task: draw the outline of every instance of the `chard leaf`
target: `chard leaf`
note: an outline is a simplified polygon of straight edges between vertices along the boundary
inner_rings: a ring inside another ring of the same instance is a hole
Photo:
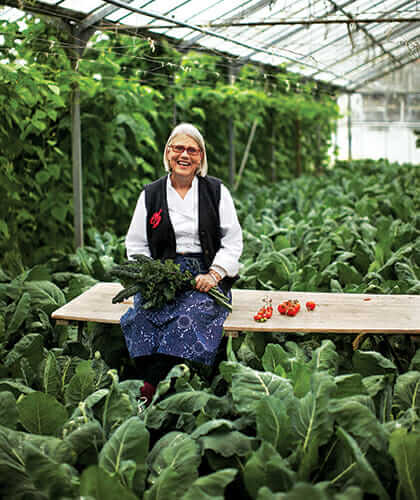
[[[262,360],[264,369],[272,372],[278,374],[282,373],[286,374],[291,371],[295,363],[306,363],[306,358],[302,349],[295,343],[290,341],[286,343],[286,351],[281,345],[275,344],[268,344],[263,355]]]
[[[403,428],[398,428],[391,434],[390,441],[389,451],[395,461],[398,475],[399,484],[404,494],[404,498],[408,500],[416,500],[420,499],[420,476],[418,472],[418,466],[420,459],[420,433],[416,432],[409,432]]]
[[[32,369],[37,370],[43,358],[43,337],[38,334],[27,334],[19,340],[8,354],[5,360],[5,366],[10,367],[14,366],[14,372],[19,374],[19,364],[22,359],[26,359],[29,363]]]
[[[335,375],[338,366],[339,356],[336,350],[335,345],[332,341],[328,339],[329,340],[323,340],[320,347],[315,350],[312,355],[312,360],[310,366],[313,370],[324,371],[328,371],[331,375]]]
[[[141,496],[144,490],[146,473],[147,473],[146,460],[149,448],[149,433],[146,428],[144,423],[137,417],[131,417],[118,427],[104,445],[100,453],[98,462],[101,467],[112,475],[116,474],[122,483],[134,490],[137,495]],[[134,476],[128,480],[124,473],[123,466],[128,461],[134,461]]]
[[[67,419],[67,412],[64,406],[53,397],[37,391],[26,395],[18,401],[17,406],[19,414],[19,420],[26,430],[35,434],[52,435],[57,435]]]
[[[31,304],[31,298],[30,293],[23,293],[18,302],[17,305],[6,331],[8,336],[18,331],[28,316],[30,312]]]
[[[99,466],[93,465],[84,470],[81,476],[80,483],[80,494],[84,497],[106,500],[135,500],[138,498],[134,493],[124,486],[121,483]]]
[[[417,349],[417,350],[410,363],[409,370],[416,371],[420,371],[420,349]]]
[[[323,482],[315,484],[312,484],[304,482],[296,482],[290,490],[285,493],[272,493],[270,489],[266,487],[264,487],[259,490],[257,500],[300,500],[304,499],[317,500],[329,500],[332,498],[328,492],[329,484],[328,482]],[[354,487],[350,487],[341,492],[334,495],[334,500],[363,500],[363,492],[360,488]]]
[[[129,396],[123,392],[118,382],[118,378],[115,372],[113,370],[109,372],[112,377],[112,383],[105,398],[102,415],[102,425],[106,434],[108,435],[115,428],[122,424],[126,419],[135,415],[136,411],[130,400]],[[96,392],[102,395],[101,391],[107,390],[105,389]]]
[[[98,421],[90,421],[86,423],[83,423],[72,431],[65,435],[64,442],[72,448],[78,457],[78,462],[87,463],[83,459],[85,455],[91,454],[94,461],[97,462],[97,454],[103,442],[104,437],[102,428]]]
[[[363,383],[374,402],[376,409],[376,413],[381,423],[384,423],[392,419],[392,410],[393,376],[392,374],[388,374],[384,375],[375,375],[368,377],[364,377]]]
[[[357,350],[353,356],[353,366],[355,371],[362,374],[363,376],[378,375],[390,373],[395,374],[397,369],[394,363],[378,352]]]
[[[290,419],[287,413],[284,402],[279,398],[268,396],[260,400],[256,409],[256,415],[257,437],[262,441],[270,442],[273,446],[282,456],[286,456],[292,445],[292,433],[290,427]]]
[[[11,391],[14,395],[18,397],[21,394],[29,394],[33,392],[35,392],[35,390],[20,382],[13,379],[0,379],[0,391],[6,390],[7,391]]]
[[[211,450],[224,457],[241,456],[248,456],[252,451],[252,446],[255,439],[247,436],[239,431],[234,430],[230,431],[222,430],[216,430],[204,436],[201,436],[197,441],[203,451],[207,450]]]
[[[95,391],[95,372],[92,367],[92,362],[90,361],[82,361],[77,365],[75,374],[74,374],[66,388],[65,393],[65,400],[67,405],[75,407],[80,401],[82,401]]]
[[[77,494],[75,482],[77,478],[77,472],[69,465],[65,463],[59,463],[49,456],[43,448],[36,446],[30,442],[23,442],[23,457],[25,464],[26,474],[30,477],[38,491],[41,492],[48,498],[72,497]]]
[[[18,422],[18,414],[15,397],[11,392],[7,391],[0,391],[0,425],[2,425],[12,429],[15,429]]]
[[[267,485],[273,492],[281,491],[287,491],[291,488],[295,481],[296,474],[291,468],[289,463],[281,457],[270,443],[264,441],[258,450],[252,454],[245,466],[243,473],[244,482],[247,490],[252,499],[256,499],[260,488]]]
[[[51,351],[49,351],[46,358],[44,366],[42,381],[43,387],[44,392],[54,397],[58,397],[61,391],[61,385],[60,374],[57,361],[55,354]]]
[[[393,404],[399,411],[403,412],[408,409],[412,409],[419,412],[420,408],[420,371],[410,371],[403,374],[398,377],[394,388],[394,397]]]
[[[369,445],[380,451],[384,451],[387,445],[388,437],[382,425],[368,407],[353,398],[345,398],[347,399],[332,400],[329,406],[329,410],[334,416],[338,424],[350,434],[359,442],[361,447],[366,450]]]
[[[337,430],[337,435],[352,457],[353,462],[341,475],[347,478],[350,471],[352,476],[352,481],[358,484],[365,493],[370,493],[378,496],[382,500],[390,500],[390,497],[380,481],[375,471],[362,452],[357,443],[345,430],[340,427]]]
[[[0,491],[4,500],[13,500],[19,498],[61,498],[63,492],[68,494],[65,496],[73,497],[77,492],[73,490],[74,478],[74,470],[62,462],[69,461],[68,450],[63,450],[62,441],[58,439],[45,436],[36,436],[0,427],[0,468],[2,480],[0,486]]]
[[[291,424],[297,437],[302,443],[303,452],[306,452],[311,440],[317,439],[320,446],[326,443],[329,439],[333,431],[333,419],[328,410],[328,403],[336,388],[334,380],[330,375],[325,372],[314,372],[311,381],[311,391],[306,394],[303,398],[294,400],[290,409]]]
[[[363,395],[367,394],[367,391],[363,384],[361,374],[357,373],[348,374],[340,375],[335,377],[335,382],[337,386],[337,389],[335,397],[338,398],[344,398],[349,397],[355,395]]]
[[[232,482],[237,474],[237,469],[223,469],[208,475],[202,476],[195,480],[186,493],[182,496],[181,500],[224,500],[224,491],[227,485]]]
[[[363,279],[362,275],[357,271],[355,267],[351,265],[346,262],[337,262],[337,269],[339,277],[340,282],[342,285],[355,284],[360,284]]]
[[[24,291],[30,294],[32,308],[33,307],[37,307],[41,309],[49,315],[55,310],[66,303],[65,297],[62,291],[53,283],[49,281],[26,281],[24,284]]]
[[[221,369],[223,376],[225,376],[226,371],[232,370],[231,376],[232,380],[231,390],[235,411],[241,415],[249,415],[255,417],[257,404],[260,399],[265,396],[274,395],[286,401],[293,397],[292,386],[288,380],[277,376],[269,372],[261,372],[242,365],[238,363],[231,363],[223,362]]]
[[[154,446],[149,455],[148,460],[150,471],[149,480],[152,484],[152,488],[148,489],[145,493],[144,500],[176,500],[186,493],[190,487],[198,477],[198,468],[201,462],[201,458],[198,444],[187,434],[179,432],[169,432],[160,439]]]
[[[203,436],[205,436],[212,432],[217,430],[230,431],[235,429],[235,425],[232,421],[223,419],[213,419],[198,426],[191,435],[192,439],[197,439]]]

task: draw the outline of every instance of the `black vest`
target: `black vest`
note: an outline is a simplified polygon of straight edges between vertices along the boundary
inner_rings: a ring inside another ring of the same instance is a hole
[[[145,201],[147,216],[147,237],[152,258],[162,260],[170,258],[174,259],[176,255],[176,243],[174,230],[170,220],[167,199],[166,182],[171,182],[166,175],[145,187]],[[198,185],[199,231],[199,237],[205,264],[209,268],[221,244],[221,234],[219,212],[219,207],[221,192],[221,180],[209,176],[203,177],[197,175]],[[226,277],[221,282],[222,287],[225,291],[231,287],[234,279]]]

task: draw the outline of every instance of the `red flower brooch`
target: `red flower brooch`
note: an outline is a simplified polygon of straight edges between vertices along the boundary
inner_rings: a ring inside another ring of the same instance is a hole
[[[161,221],[161,215],[162,209],[158,210],[160,211],[154,213],[150,219],[150,224],[151,224],[153,229],[157,228]]]

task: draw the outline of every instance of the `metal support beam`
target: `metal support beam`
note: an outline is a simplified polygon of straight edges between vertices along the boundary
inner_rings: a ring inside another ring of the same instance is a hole
[[[79,86],[76,82],[73,87],[72,95],[71,110],[72,136],[72,140],[73,194],[74,222],[74,242],[75,248],[84,247],[83,221],[83,194],[82,171],[82,159],[81,136],[80,105],[80,90]]]
[[[351,96],[350,92],[347,96],[347,121],[348,143],[348,160],[351,161],[352,159],[352,113],[351,100]]]
[[[382,43],[377,40],[372,34],[357,22],[353,15],[344,10],[341,6],[337,5],[335,1],[331,0],[327,1],[332,5],[339,11],[353,21],[357,28],[361,30],[372,42],[372,44],[378,46],[384,54],[388,55],[395,63],[399,61],[396,58],[392,53],[385,49]]]
[[[263,48],[259,48],[253,45],[231,37],[225,36],[216,32],[193,25],[164,16],[157,13],[153,13],[140,8],[136,8],[121,0],[106,0],[108,4],[111,4],[135,13],[165,21],[180,27],[191,29],[209,36],[215,38],[232,43],[236,45],[251,50],[253,54],[258,53],[262,53],[283,58],[294,63],[298,63],[306,67],[322,71],[332,76],[337,79],[341,79],[339,75],[330,70],[324,70],[316,66],[315,64],[299,62],[296,58],[290,56],[280,49],[276,49],[277,53],[272,50],[268,50]],[[241,64],[244,59],[240,59]]]
[[[82,166],[81,116],[80,115],[80,88],[78,82],[74,82],[72,87],[71,102],[71,123],[72,127],[71,131],[72,141],[72,166],[73,188],[74,231],[74,245],[76,249],[84,246],[83,209],[83,189]],[[77,25],[73,25],[69,28],[73,38],[73,47],[69,48],[69,53],[74,71],[78,70],[79,61],[82,56],[88,41],[94,32],[93,28],[82,29]]]
[[[236,173],[235,152],[235,126],[233,117],[230,117],[229,120],[229,179],[229,183],[231,187],[233,187]],[[232,85],[235,83],[236,73],[236,68],[232,62],[229,67],[229,84]]]

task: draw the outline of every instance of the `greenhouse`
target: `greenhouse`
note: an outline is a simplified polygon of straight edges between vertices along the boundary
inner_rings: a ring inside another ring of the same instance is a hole
[[[412,1],[304,0],[2,0],[0,7],[0,248],[0,498],[7,500],[104,500],[297,499],[420,499],[420,176],[420,3]]]

